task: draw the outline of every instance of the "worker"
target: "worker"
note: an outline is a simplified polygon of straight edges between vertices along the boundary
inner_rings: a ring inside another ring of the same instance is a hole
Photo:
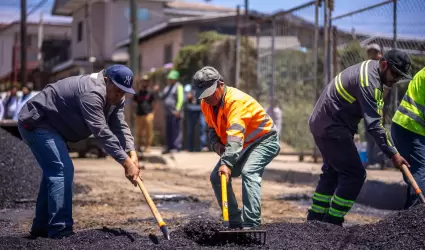
[[[133,102],[137,105],[136,110],[136,128],[137,126],[136,135],[136,147],[137,151],[142,148],[142,144],[143,136],[145,140],[143,153],[149,153],[153,138],[153,130],[154,116],[156,109],[156,96],[154,92],[150,90],[150,80],[148,75],[144,75],[141,79],[138,80],[140,87],[139,91],[133,97]]]
[[[76,76],[69,77],[47,85],[42,91],[26,102],[19,113],[18,122],[18,128],[24,141],[29,147],[42,170],[42,178],[36,204],[36,210],[30,234],[34,237],[62,238],[73,234],[72,201],[72,188],[74,172],[73,164],[68,152],[66,142],[78,142],[88,137],[92,134],[101,144],[107,153],[123,166],[127,178],[136,186],[139,175],[138,159],[130,129],[124,119],[124,93],[134,94],[133,86],[133,74],[130,69],[122,65],[112,65],[106,69],[90,75]]]
[[[166,139],[167,145],[162,153],[167,154],[171,152],[179,152],[182,148],[182,136],[181,132],[182,112],[182,108],[184,101],[184,89],[182,84],[178,80],[180,76],[179,72],[173,69],[167,74],[168,85],[164,88],[163,92],[159,94],[164,103],[165,115]]]
[[[379,45],[375,43],[374,43],[366,46],[366,50],[368,59],[371,60],[377,60],[381,59],[382,55],[381,49]]]
[[[425,68],[424,68],[418,72],[410,82],[407,90],[392,120],[391,135],[397,148],[402,156],[410,163],[410,170],[414,178],[418,184],[421,190],[425,190],[425,94]],[[404,175],[404,179],[408,186],[408,193],[405,205],[405,210],[419,203],[415,192]]]
[[[409,78],[410,59],[407,54],[398,50],[389,50],[379,61],[369,60],[349,67],[337,75],[325,88],[316,104],[309,120],[309,126],[315,142],[323,157],[322,173],[313,196],[313,203],[308,213],[307,220],[318,220],[342,226],[345,216],[353,205],[361,189],[366,177],[366,172],[363,166],[352,137],[357,133],[359,121],[363,118],[367,121],[367,131],[371,134],[383,152],[390,158],[396,167],[400,168],[402,164],[408,164],[406,160],[399,154],[392,142],[390,137],[381,122],[380,110],[383,105],[382,93],[384,85],[391,87],[403,77]]]
[[[242,228],[249,229],[261,225],[261,181],[265,167],[278,155],[280,148],[278,137],[274,124],[271,118],[257,101],[247,94],[235,88],[225,85],[223,78],[215,68],[207,66],[194,73],[193,80],[196,98],[201,99],[201,109],[206,119],[208,130],[208,141],[211,149],[219,155],[220,159],[210,175],[210,180],[219,205],[221,208],[221,186],[220,176],[224,174],[227,180],[229,219],[229,227],[234,228]],[[242,175],[242,211],[240,210],[232,188],[231,179]]]

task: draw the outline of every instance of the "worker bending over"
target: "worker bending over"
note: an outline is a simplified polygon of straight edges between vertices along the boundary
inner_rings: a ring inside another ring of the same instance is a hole
[[[308,213],[307,220],[318,220],[342,226],[345,216],[354,203],[361,189],[366,177],[366,173],[356,149],[353,137],[358,131],[358,125],[363,117],[366,122],[368,131],[382,151],[391,159],[396,167],[400,168],[402,164],[407,164],[406,160],[399,154],[393,144],[389,135],[383,126],[381,120],[381,112],[383,105],[383,86],[391,87],[403,77],[409,77],[410,60],[407,54],[398,50],[390,50],[379,60],[369,60],[349,67],[337,75],[325,88],[315,106],[309,121],[309,125],[316,144],[322,154],[323,160],[322,173],[313,196],[313,203]]]
[[[229,227],[234,228],[243,228],[248,229],[261,225],[261,182],[264,169],[279,153],[280,147],[278,136],[273,122],[262,106],[253,98],[247,94],[235,88],[226,86],[222,77],[217,70],[212,67],[207,66],[196,72],[193,78],[193,83],[197,99],[201,99],[201,109],[205,117],[208,127],[208,136],[210,148],[220,155],[220,159],[211,174],[210,179],[219,205],[221,208],[221,193],[220,174],[226,175],[228,184]],[[232,188],[231,179],[242,175],[242,211],[240,210]]]
[[[130,130],[124,119],[124,93],[135,94],[132,88],[133,80],[133,74],[130,69],[122,65],[113,65],[105,70],[88,75],[69,77],[52,84],[48,84],[43,90],[31,99],[22,107],[18,119],[18,127],[24,141],[30,148],[42,170],[42,179],[36,204],[36,211],[30,234],[35,237],[61,238],[71,235],[73,226],[72,209],[72,187],[74,171],[73,164],[68,152],[66,141],[74,142],[82,140],[93,134],[98,141],[102,144],[107,153],[124,167],[126,177],[135,185],[139,175],[138,160]]]
[[[399,107],[394,116],[392,121],[391,134],[395,145],[398,149],[400,153],[410,164],[410,170],[415,180],[418,184],[421,190],[425,190],[425,68],[424,68],[418,72],[410,82],[406,93],[401,102]],[[403,177],[408,186],[408,193],[405,205],[405,210],[415,205],[419,204],[416,194],[405,176]]]

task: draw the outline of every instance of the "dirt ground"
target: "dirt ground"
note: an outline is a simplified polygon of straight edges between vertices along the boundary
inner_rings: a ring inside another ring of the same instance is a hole
[[[141,233],[159,232],[157,226],[139,188],[132,186],[124,176],[124,172],[121,166],[112,159],[74,159],[75,171],[75,177],[74,181],[77,187],[73,200],[73,206],[74,226],[75,230],[108,227],[120,228]],[[179,194],[191,196],[196,201],[188,202],[164,202],[156,200],[156,204],[164,219],[171,230],[187,222],[188,218],[193,215],[208,214],[219,218],[220,211],[215,199],[209,180],[210,171],[215,166],[216,156],[211,153],[182,153],[170,160],[174,164],[143,163],[146,168],[142,170],[145,186],[153,198],[160,194]],[[305,220],[307,207],[296,202],[276,199],[279,195],[288,194],[312,193],[313,187],[264,180],[262,190],[262,213],[263,223],[280,222],[300,222]],[[15,228],[17,232],[28,232],[31,222],[33,211],[24,210],[12,213],[18,213],[19,228]],[[379,219],[375,217],[351,213],[347,217],[347,221],[352,224],[360,224],[373,222]],[[241,202],[241,181],[239,177],[232,182],[237,198]],[[303,164],[294,162],[290,164]]]
[[[146,234],[158,232],[157,226],[139,188],[132,186],[125,177],[122,167],[111,158],[103,159],[80,159],[74,158],[75,172],[74,182],[77,187],[73,200],[74,229],[78,230],[104,227],[119,228]],[[216,156],[211,153],[190,154],[182,152],[181,155],[168,159],[172,164],[149,163],[144,162],[143,176],[146,188],[154,199],[161,214],[171,230],[187,222],[189,217],[196,215],[207,214],[220,218],[220,211],[215,199],[209,180],[210,171],[215,166]],[[300,194],[313,192],[313,187],[263,180],[262,193],[262,215],[263,223],[282,222],[301,222],[305,220],[308,206],[292,201],[277,199],[281,194]],[[0,211],[0,223],[4,217],[15,218],[6,222],[16,233],[28,232],[34,210],[18,210]],[[361,215],[357,213],[350,213],[347,217],[348,224],[362,224],[377,221],[377,217]],[[193,200],[177,202],[169,202],[156,200],[156,195],[162,194],[177,194],[190,196]],[[236,177],[233,181],[234,190],[239,203],[241,200],[241,179]],[[290,164],[303,164],[296,161]]]

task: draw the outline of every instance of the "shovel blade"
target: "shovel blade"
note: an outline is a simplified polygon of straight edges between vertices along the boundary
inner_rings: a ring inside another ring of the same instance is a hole
[[[264,230],[231,230],[227,231],[219,231],[216,237],[217,243],[221,245],[235,243],[233,244],[244,245],[265,245],[266,241],[266,231]]]

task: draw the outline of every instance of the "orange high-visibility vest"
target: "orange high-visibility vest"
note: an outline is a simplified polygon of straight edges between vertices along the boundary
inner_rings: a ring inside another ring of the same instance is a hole
[[[226,145],[229,142],[243,142],[243,147],[244,149],[252,143],[265,135],[276,131],[274,125],[273,121],[262,106],[253,98],[247,94],[235,88],[226,86],[226,91],[222,102],[216,115],[214,111],[214,108],[203,101],[201,103],[201,109],[205,117],[208,127],[213,128],[220,139],[222,144]]]

